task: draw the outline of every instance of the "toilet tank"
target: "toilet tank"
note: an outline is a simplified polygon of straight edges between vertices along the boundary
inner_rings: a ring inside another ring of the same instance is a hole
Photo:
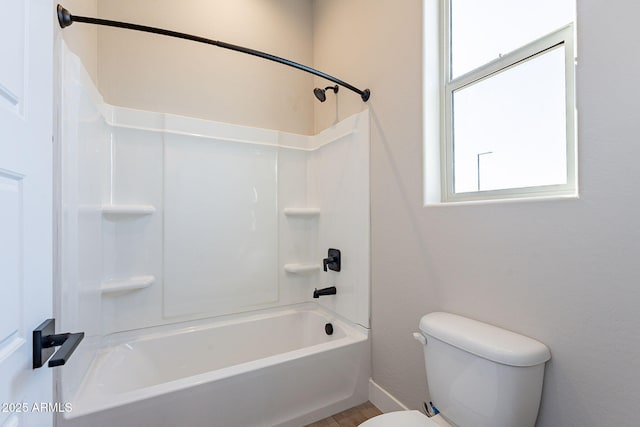
[[[460,427],[533,427],[536,421],[541,396],[545,362],[550,359],[549,349],[539,341],[507,330],[450,313],[437,312],[424,315],[420,322],[421,333],[426,339],[424,350],[429,393],[433,404],[446,420]]]

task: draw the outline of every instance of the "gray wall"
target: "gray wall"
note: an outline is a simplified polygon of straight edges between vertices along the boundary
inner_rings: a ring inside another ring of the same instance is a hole
[[[422,1],[362,0],[315,0],[314,65],[371,88],[372,144],[372,293],[373,379],[408,406],[416,409],[427,396],[421,348],[411,337],[422,314],[435,310],[450,311],[492,323],[537,338],[550,346],[553,359],[548,365],[538,426],[637,426],[636,404],[640,395],[640,308],[640,226],[639,109],[640,87],[640,59],[637,54],[639,4],[632,1],[607,2],[584,0],[578,2],[578,48],[577,91],[579,119],[580,200],[423,207],[421,88],[421,23]],[[357,97],[340,92],[337,106],[328,104],[316,105],[316,129],[364,107]]]

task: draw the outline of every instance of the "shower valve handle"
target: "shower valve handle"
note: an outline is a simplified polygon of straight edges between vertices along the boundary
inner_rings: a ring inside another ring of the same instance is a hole
[[[329,270],[340,272],[341,270],[341,255],[340,250],[332,248],[328,250],[328,254],[327,258],[323,259],[323,268],[326,273]]]

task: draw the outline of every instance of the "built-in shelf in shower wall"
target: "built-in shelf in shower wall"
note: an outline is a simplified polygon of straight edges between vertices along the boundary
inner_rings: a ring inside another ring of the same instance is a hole
[[[153,275],[140,276],[130,277],[125,279],[111,280],[102,283],[100,289],[103,295],[128,292],[144,289],[152,285],[156,280]]]
[[[313,220],[319,217],[321,211],[319,208],[311,207],[289,207],[283,209],[283,212],[286,217],[292,219]],[[308,275],[319,271],[322,267],[318,262],[302,262],[300,263],[288,263],[283,266],[286,273],[296,275]],[[317,222],[311,221],[308,226],[303,227],[308,231],[311,231],[317,229]],[[309,236],[305,233],[304,238],[308,240]]]
[[[113,224],[114,230],[124,227],[131,220],[151,215],[155,213],[156,209],[153,205],[147,204],[108,204],[101,207],[103,218],[108,222]],[[153,284],[156,280],[155,276],[151,275],[131,275],[133,276],[118,279],[108,280],[99,285],[102,296],[119,295],[147,288]],[[134,227],[131,223],[127,228]],[[123,225],[115,225],[119,223]]]
[[[321,270],[321,264],[303,263],[290,263],[284,265],[284,269],[287,273],[294,274],[307,274],[316,272]]]
[[[130,204],[128,205],[103,205],[102,210],[103,216],[108,217],[113,217],[142,216],[154,214],[156,210],[154,206],[150,205],[142,204]]]
[[[284,211],[285,216],[289,217],[310,218],[314,218],[320,215],[320,208],[285,208]]]

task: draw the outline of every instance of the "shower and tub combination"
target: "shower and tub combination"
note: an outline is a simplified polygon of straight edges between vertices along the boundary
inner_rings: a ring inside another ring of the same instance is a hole
[[[60,198],[59,215],[59,329],[84,331],[85,337],[65,366],[56,371],[58,400],[69,402],[74,410],[57,416],[59,426],[153,425],[158,426],[301,426],[367,401],[369,373],[369,112],[354,115],[313,136],[308,136],[109,105],[105,103],[78,59],[61,42],[59,49],[61,72]]]

